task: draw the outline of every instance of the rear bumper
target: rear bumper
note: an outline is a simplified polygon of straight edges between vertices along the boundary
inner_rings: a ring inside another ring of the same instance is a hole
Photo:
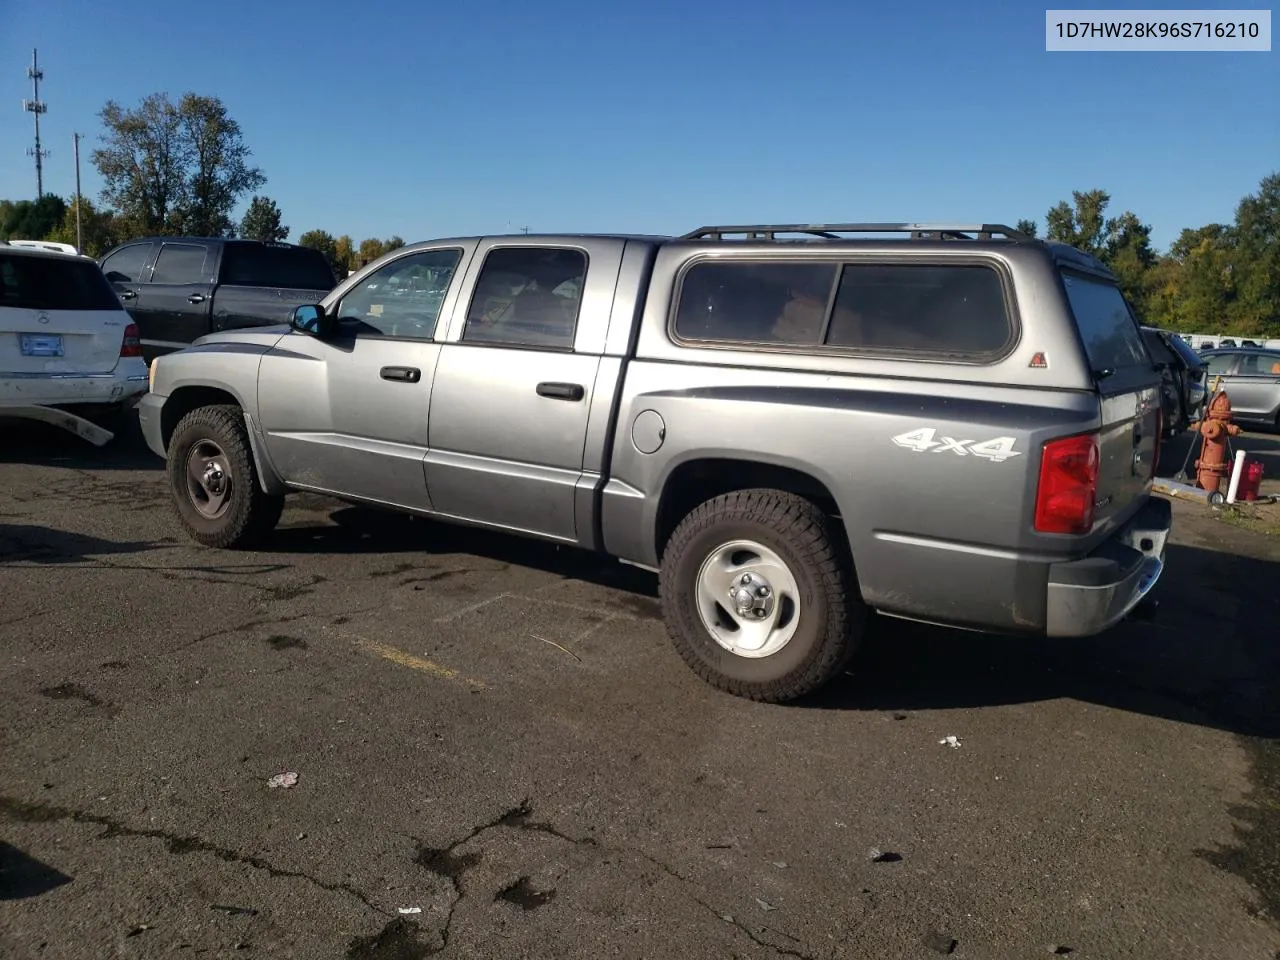
[[[111,406],[131,403],[148,390],[148,370],[142,358],[122,358],[113,371],[97,374],[58,373],[42,374],[21,374],[0,372],[0,403],[52,406]]]
[[[165,458],[167,453],[164,442],[161,415],[164,404],[167,398],[151,393],[147,393],[136,406],[141,430],[147,446],[159,457]]]
[[[1100,633],[1124,619],[1143,601],[1159,579],[1164,567],[1166,542],[1172,526],[1172,506],[1166,499],[1151,497],[1129,523],[1085,558],[1053,564],[1048,567],[1046,634],[1051,637],[1087,637]]]

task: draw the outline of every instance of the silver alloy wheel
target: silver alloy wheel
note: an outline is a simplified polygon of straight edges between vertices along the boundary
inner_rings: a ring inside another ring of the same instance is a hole
[[[203,439],[194,444],[187,459],[186,482],[188,496],[192,505],[203,518],[214,520],[222,516],[230,506],[232,493],[232,475],[225,453],[218,444],[211,440]]]
[[[749,658],[762,658],[777,653],[792,639],[799,623],[800,609],[799,587],[787,564],[772,550],[755,541],[735,540],[721,545],[710,552],[699,568],[696,589],[698,611],[703,624],[718,644],[734,654]]]

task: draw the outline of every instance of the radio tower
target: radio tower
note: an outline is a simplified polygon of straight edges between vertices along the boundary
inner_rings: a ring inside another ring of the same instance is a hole
[[[33,58],[32,65],[27,72],[33,83],[33,99],[23,101],[23,109],[34,114],[35,134],[35,142],[34,149],[29,148],[27,153],[34,156],[36,166],[38,199],[43,198],[43,158],[49,154],[41,148],[40,131],[40,115],[47,112],[47,105],[39,99],[39,84],[44,75],[38,67],[37,50],[33,49]]]

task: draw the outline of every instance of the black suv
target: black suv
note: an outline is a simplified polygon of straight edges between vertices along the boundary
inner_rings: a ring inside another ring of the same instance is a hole
[[[144,358],[149,362],[153,357],[184,348],[205,334],[240,327],[287,324],[296,306],[318,302],[337,284],[333,269],[320,251],[285,243],[205,237],[153,237],[130,241],[109,251],[99,264],[139,328]]]

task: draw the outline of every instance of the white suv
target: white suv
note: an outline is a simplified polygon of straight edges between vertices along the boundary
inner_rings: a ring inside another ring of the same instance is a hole
[[[102,428],[130,410],[148,389],[148,369],[142,357],[137,327],[96,263],[88,258],[0,242],[0,417],[19,417],[41,420],[63,427],[99,444],[109,441],[113,433]]]

